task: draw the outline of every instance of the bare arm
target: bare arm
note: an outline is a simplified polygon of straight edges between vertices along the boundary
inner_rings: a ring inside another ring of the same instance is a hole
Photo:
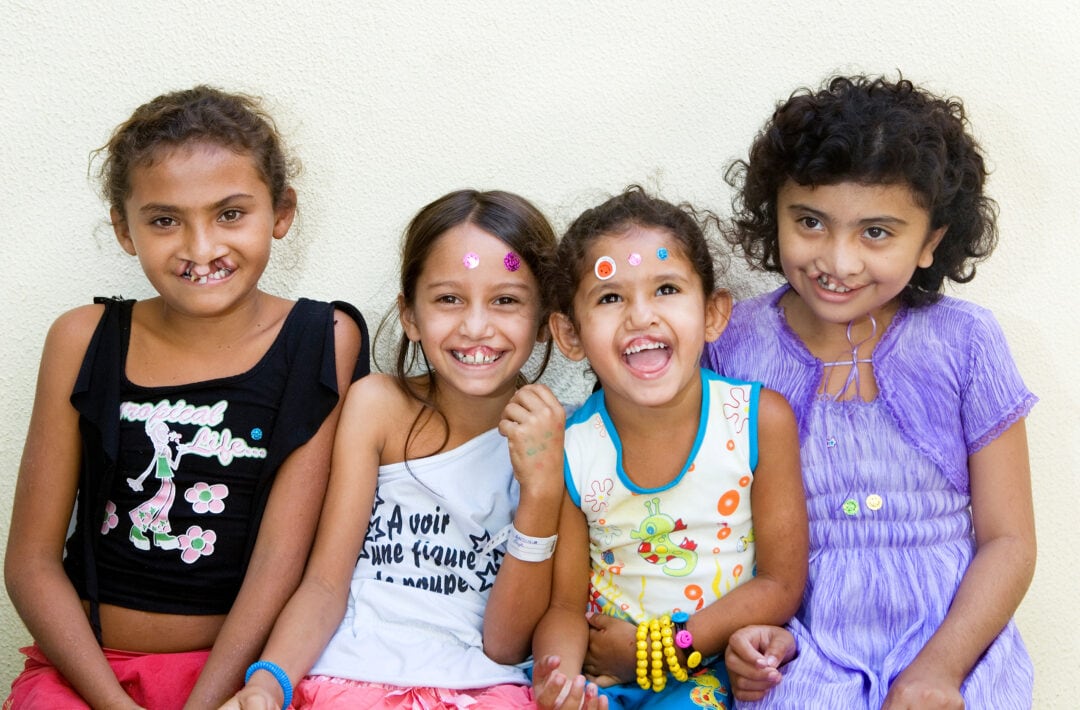
[[[542,708],[559,707],[555,702],[565,684],[572,683],[580,676],[588,642],[588,626],[585,615],[588,596],[590,569],[588,532],[584,515],[566,492],[562,505],[559,520],[559,539],[555,554],[550,606],[540,621],[533,638],[533,650],[536,667],[534,674],[534,686],[538,705]],[[583,679],[579,679],[579,686],[583,685]]]
[[[362,548],[374,500],[383,436],[382,425],[393,416],[372,417],[371,412],[377,409],[385,411],[387,398],[399,396],[391,380],[377,375],[371,375],[354,384],[349,391],[338,427],[328,488],[318,526],[314,547],[302,581],[278,618],[261,657],[280,666],[295,685],[310,669],[337,628],[345,612],[354,566]],[[261,671],[254,674],[248,684],[223,707],[229,708],[280,708],[283,697],[278,683],[270,674]]]
[[[138,707],[121,687],[99,647],[78,596],[63,568],[62,558],[66,534],[78,486],[81,451],[77,413],[69,399],[90,339],[103,311],[100,306],[87,306],[62,315],[50,329],[44,346],[31,419],[19,472],[5,562],[5,582],[14,606],[41,649],[88,704],[95,707],[128,708]]]
[[[207,662],[185,706],[189,710],[197,708],[216,708],[240,687],[246,667],[257,659],[278,615],[301,579],[314,534],[326,488],[335,431],[360,347],[359,329],[352,319],[337,314],[335,325],[335,343],[338,389],[343,396],[312,438],[289,455],[277,472],[259,530],[257,539],[241,589],[219,633]]]
[[[907,669],[899,676],[890,689],[883,708],[963,707],[959,688],[978,660],[1011,618],[1025,594],[1034,573],[1036,545],[1025,422],[1021,419],[988,445],[969,457],[971,504],[977,551],[963,578],[944,621]]]
[[[557,532],[560,508],[564,497],[563,468],[563,433],[566,411],[545,385],[529,385],[519,390],[505,408],[498,430],[508,439],[511,460],[520,489],[520,500],[514,516],[514,527],[523,534],[535,537],[549,537]],[[553,565],[553,560],[525,561],[506,554],[485,608],[483,635],[485,653],[495,661],[506,664],[520,663],[529,655],[533,633],[538,622],[548,607]]]
[[[692,616],[686,627],[693,634],[695,648],[706,656],[723,653],[729,638],[736,629],[753,624],[784,624],[796,612],[801,601],[808,568],[808,525],[805,496],[801,475],[797,427],[793,412],[785,399],[773,390],[762,389],[759,402],[759,457],[751,492],[751,501],[756,553],[757,575]]]

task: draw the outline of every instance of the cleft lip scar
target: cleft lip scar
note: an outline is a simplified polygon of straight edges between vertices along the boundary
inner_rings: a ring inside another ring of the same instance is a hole
[[[855,289],[843,285],[841,282],[835,281],[827,274],[820,274],[815,280],[821,288],[834,293],[847,293]]]
[[[192,273],[193,265],[189,265],[183,273],[181,277],[195,283],[204,284],[210,281],[216,281],[221,280],[233,273],[234,269],[223,267],[201,276]]]

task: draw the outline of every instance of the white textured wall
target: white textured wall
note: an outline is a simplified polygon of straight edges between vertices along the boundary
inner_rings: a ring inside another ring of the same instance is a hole
[[[1037,668],[1036,708],[1075,708],[1080,691],[1080,576],[1078,384],[1078,207],[1080,10],[1075,2],[944,3],[933,1],[636,3],[567,2],[329,3],[233,0],[123,3],[5,0],[0,6],[0,301],[6,333],[0,341],[0,390],[7,415],[0,423],[0,518],[6,521],[33,393],[38,354],[48,325],[58,313],[100,295],[148,296],[150,289],[136,266],[115,244],[87,170],[88,153],[138,104],[159,93],[202,82],[265,95],[306,169],[300,183],[302,218],[275,258],[265,284],[279,294],[351,299],[375,322],[392,301],[397,237],[415,209],[449,190],[465,186],[511,189],[534,199],[561,228],[584,207],[635,180],[724,213],[730,197],[720,178],[726,161],[741,154],[777,99],[834,71],[902,72],[936,90],[963,96],[994,170],[990,189],[1001,205],[1001,246],[973,283],[952,292],[990,306],[1001,320],[1029,386],[1043,398],[1028,421],[1041,554],[1035,580],[1017,615]],[[0,687],[21,667],[16,650],[29,637],[5,598],[0,602]],[[577,374],[562,370],[568,394],[579,391]]]

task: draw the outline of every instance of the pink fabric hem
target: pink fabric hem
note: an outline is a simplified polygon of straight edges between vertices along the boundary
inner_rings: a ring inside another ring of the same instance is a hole
[[[325,676],[309,676],[300,681],[296,688],[292,705],[293,710],[351,710],[362,707],[377,710],[442,710],[450,708],[476,710],[503,710],[515,708],[537,708],[529,686],[504,684],[485,688],[461,690],[426,687],[404,687]]]
[[[159,654],[147,654],[103,648],[105,657],[125,692],[139,705],[156,710],[181,710],[204,666],[209,654],[209,649],[181,653]],[[26,658],[23,671],[12,682],[11,693],[3,705],[3,710],[84,710],[89,707],[36,644],[20,650]]]

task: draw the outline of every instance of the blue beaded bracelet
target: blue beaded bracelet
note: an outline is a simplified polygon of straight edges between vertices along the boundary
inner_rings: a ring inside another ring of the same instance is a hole
[[[275,663],[268,661],[261,660],[252,664],[247,669],[244,680],[245,684],[249,681],[252,675],[259,670],[264,670],[270,673],[277,681],[282,689],[284,698],[282,706],[282,710],[287,710],[291,702],[293,694],[293,689],[289,678],[285,671]]]

